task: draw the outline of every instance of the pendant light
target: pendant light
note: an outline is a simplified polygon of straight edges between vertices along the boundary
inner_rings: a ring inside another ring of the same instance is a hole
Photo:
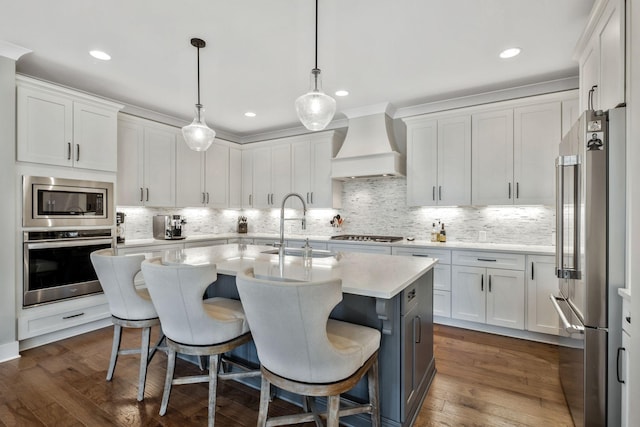
[[[316,131],[324,129],[332,119],[336,110],[336,101],[330,96],[325,94],[322,90],[321,70],[318,67],[318,0],[316,0],[315,5],[315,66],[311,71],[311,82],[309,92],[297,98],[295,102],[296,111],[299,119],[306,128],[312,131]]]
[[[197,38],[192,38],[190,42],[192,46],[197,47],[197,88],[198,96],[195,113],[195,117],[192,123],[182,128],[182,133],[184,137],[185,141],[189,148],[195,151],[206,151],[212,143],[216,135],[215,131],[208,127],[204,118],[204,109],[200,101],[200,69],[199,52],[200,48],[204,48],[207,44],[204,40]]]

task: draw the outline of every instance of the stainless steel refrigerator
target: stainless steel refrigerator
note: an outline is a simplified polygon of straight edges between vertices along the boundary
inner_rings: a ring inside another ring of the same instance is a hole
[[[556,161],[556,268],[560,290],[549,298],[558,312],[559,320],[567,334],[573,338],[575,346],[560,348],[560,376],[563,389],[576,427],[606,426],[615,427],[620,426],[620,385],[617,380],[618,349],[621,345],[621,303],[616,291],[625,284],[625,108],[617,108],[604,112],[586,111],[560,144],[560,155]]]

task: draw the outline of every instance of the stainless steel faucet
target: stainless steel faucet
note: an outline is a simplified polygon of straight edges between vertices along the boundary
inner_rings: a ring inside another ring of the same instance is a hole
[[[296,193],[290,193],[285,195],[282,201],[281,207],[280,218],[280,223],[279,258],[281,265],[285,257],[284,256],[285,247],[284,242],[284,224],[285,220],[302,220],[302,229],[305,230],[306,228],[306,204],[303,198],[300,194]],[[291,197],[295,197],[299,198],[303,206],[303,218],[284,218],[284,212],[286,201]]]

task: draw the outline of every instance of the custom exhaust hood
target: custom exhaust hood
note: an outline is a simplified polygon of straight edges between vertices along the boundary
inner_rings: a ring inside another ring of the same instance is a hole
[[[390,104],[384,103],[362,109],[342,111],[349,119],[348,129],[345,140],[336,157],[332,159],[332,179],[342,179],[387,176],[404,176],[406,168],[405,156],[398,152],[393,133],[392,120],[388,112]]]

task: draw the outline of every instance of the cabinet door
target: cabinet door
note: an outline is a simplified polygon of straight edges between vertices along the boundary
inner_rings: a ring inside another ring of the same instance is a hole
[[[621,343],[623,350],[619,350],[621,353],[621,360],[617,361],[622,365],[617,368],[621,371],[620,379],[624,381],[621,385],[621,427],[626,427],[630,426],[629,422],[630,400],[630,384],[631,378],[629,374],[631,355],[630,356],[631,344],[631,336],[624,331],[622,333],[622,343]]]
[[[282,145],[274,146],[272,149],[271,163],[272,162],[271,176],[272,184],[272,207],[280,208],[284,196],[291,192],[291,144],[284,144]],[[294,207],[301,209],[302,206],[294,201]]]
[[[484,268],[463,266],[454,266],[452,268],[451,301],[451,318],[484,323],[486,316],[485,293],[486,281]]]
[[[579,68],[580,92],[580,96],[581,111],[589,110],[589,92],[593,86],[598,86],[600,79],[600,69],[599,38],[593,37],[580,58]],[[592,100],[594,109],[601,109],[599,100],[600,96],[600,88],[595,89]]]
[[[253,185],[253,207],[258,208],[266,208],[271,207],[271,173],[272,169],[271,156],[271,148],[267,147],[253,149],[253,175],[252,179]]]
[[[145,188],[144,203],[146,206],[161,207],[175,207],[175,166],[176,132],[171,129],[164,129],[152,127],[146,127],[144,135],[144,178]]]
[[[531,331],[557,335],[561,335],[558,320],[558,316],[549,300],[549,295],[558,291],[558,280],[555,274],[555,257],[551,256],[527,256],[527,330]]]
[[[437,290],[434,289],[433,294],[433,315],[442,317],[451,318],[451,292],[447,291]]]
[[[472,203],[476,205],[504,205],[513,204],[513,110],[509,109],[476,114],[472,115],[472,176],[473,180],[472,193]]]
[[[620,103],[625,102],[625,10],[625,2],[618,0],[609,1],[606,9],[601,18],[602,25],[597,34],[599,49],[599,109],[606,110],[614,108]]]
[[[243,178],[242,169],[242,150],[231,147],[229,149],[229,208],[242,208],[242,182]]]
[[[116,205],[121,206],[139,206],[143,205],[144,195],[144,130],[143,125],[125,120],[118,120],[118,147],[117,196]]]
[[[437,179],[438,183],[437,194],[437,204],[442,206],[461,205],[471,205],[471,115],[459,116],[438,120],[438,156]]]
[[[73,109],[73,127],[74,143],[73,156],[74,166],[94,170],[117,171],[117,111],[78,102],[74,102]]]
[[[64,166],[72,166],[73,138],[73,103],[70,98],[18,86],[17,93],[17,160],[22,161]]]
[[[524,272],[520,271],[496,269],[487,269],[486,304],[486,323],[493,325],[519,329],[524,329]]]
[[[553,205],[555,201],[554,193],[555,183],[555,159],[558,154],[558,149],[561,138],[561,107],[560,102],[551,102],[514,109],[514,158],[515,204],[530,205]]]
[[[206,200],[207,206],[215,208],[223,208],[228,207],[229,189],[229,146],[214,143],[207,151],[205,155],[205,184]]]
[[[241,204],[243,208],[249,208],[254,206],[253,195],[253,177],[254,173],[253,166],[253,150],[242,150],[241,156],[242,158],[242,185],[241,194],[242,200]]]
[[[183,137],[181,134],[177,135],[176,158],[176,206],[181,207],[196,207],[203,206],[206,201],[204,185],[204,153],[191,150],[184,141]]]
[[[433,206],[437,204],[438,151],[438,125],[437,120],[429,120],[408,127],[407,132],[407,205],[412,206]]]
[[[317,208],[337,208],[341,206],[341,192],[342,186],[340,182],[331,178],[331,161],[334,154],[334,143],[330,138],[316,141],[312,140],[310,144],[311,150],[311,183],[310,206]]]
[[[311,159],[311,149],[309,141],[299,141],[301,142],[296,142],[291,145],[291,160],[292,180],[291,184],[293,192],[301,195],[305,200],[309,206],[311,202],[310,196],[311,194],[311,175],[310,171]],[[296,207],[299,202],[296,201]]]

